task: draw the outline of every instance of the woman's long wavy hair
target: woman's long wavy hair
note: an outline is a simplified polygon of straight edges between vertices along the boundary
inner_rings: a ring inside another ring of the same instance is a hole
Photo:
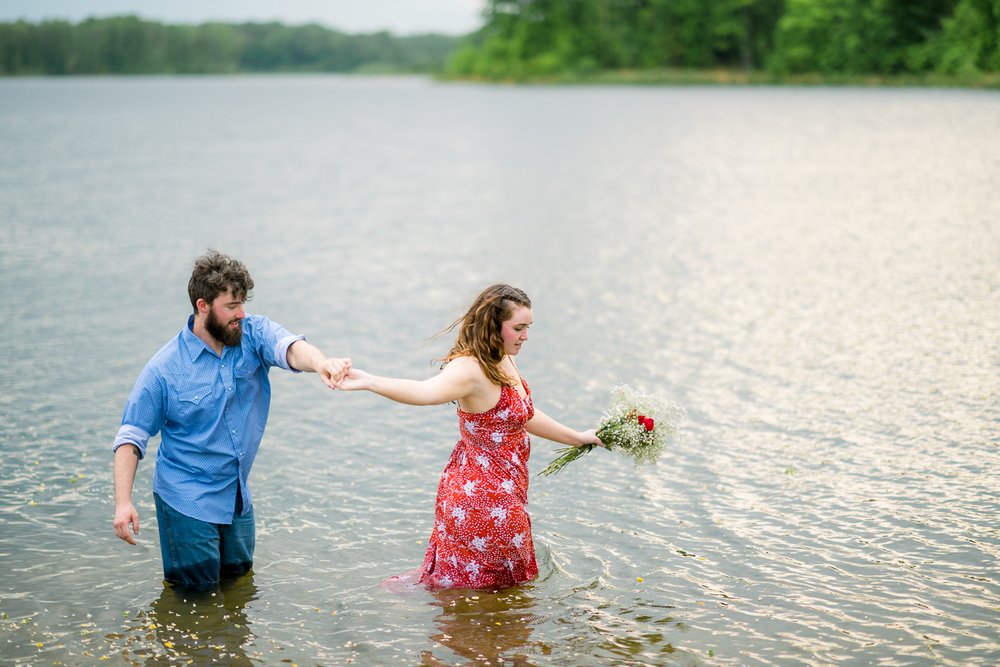
[[[511,318],[516,306],[531,308],[530,299],[524,291],[506,284],[495,284],[483,290],[475,299],[465,314],[453,322],[442,334],[446,333],[458,328],[458,335],[450,352],[439,361],[446,363],[460,356],[472,356],[477,360],[487,378],[493,383],[501,386],[514,384],[515,380],[511,378],[501,369],[500,364],[505,356],[501,331],[503,322]]]

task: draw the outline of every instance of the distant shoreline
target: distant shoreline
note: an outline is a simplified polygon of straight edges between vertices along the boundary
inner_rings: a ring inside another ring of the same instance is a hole
[[[191,78],[257,76],[275,77],[290,76],[336,76],[340,77],[391,76],[421,77],[448,83],[477,83],[487,85],[529,86],[594,85],[668,87],[699,86],[744,87],[767,86],[792,87],[949,88],[991,90],[1000,90],[1000,73],[980,73],[968,76],[936,74],[878,75],[810,74],[780,75],[759,71],[747,73],[739,70],[705,69],[612,70],[588,74],[568,73],[545,76],[500,79],[454,75],[432,72],[371,67],[350,71],[319,71],[315,70],[259,71],[253,70],[183,73],[169,71],[133,73],[80,73],[68,74],[34,73],[0,74],[0,80],[38,78],[59,79],[169,77]]]
[[[444,83],[474,83],[503,86],[585,86],[589,85],[668,87],[701,86],[740,87],[772,86],[785,87],[954,88],[976,90],[1000,90],[1000,73],[982,73],[971,76],[958,76],[937,74],[907,75],[840,75],[802,74],[778,76],[771,73],[716,69],[702,70],[615,70],[583,75],[570,73],[546,76],[503,79],[451,75],[442,73],[374,68],[363,68],[355,71],[325,71],[303,70],[275,71],[231,71],[188,73],[169,72],[48,74],[38,73],[0,74],[0,80],[30,79],[143,78],[193,78],[259,76],[273,77],[292,76],[387,77],[399,76],[427,78]]]
[[[823,86],[904,87],[952,88],[1000,90],[1000,73],[980,73],[964,76],[931,73],[921,74],[889,75],[870,74],[866,75],[828,74],[812,73],[808,74],[778,75],[764,71],[745,72],[740,70],[714,69],[611,70],[587,74],[569,73],[513,79],[493,79],[477,77],[446,75],[434,75],[439,80],[521,85],[618,85],[659,86],[711,85],[724,86]]]

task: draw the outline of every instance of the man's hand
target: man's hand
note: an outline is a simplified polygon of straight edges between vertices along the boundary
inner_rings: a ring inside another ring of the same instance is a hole
[[[331,389],[336,389],[339,382],[341,381],[351,368],[351,358],[335,358],[331,357],[326,359],[319,368],[318,372],[324,384]]]
[[[139,516],[132,502],[127,502],[116,505],[114,520],[114,527],[116,535],[130,544],[135,545],[136,543],[133,534],[138,536],[139,530]]]

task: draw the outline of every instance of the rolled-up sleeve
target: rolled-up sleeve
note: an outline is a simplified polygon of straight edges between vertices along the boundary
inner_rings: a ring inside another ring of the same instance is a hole
[[[292,334],[279,324],[263,316],[257,316],[258,322],[254,323],[259,327],[258,333],[259,337],[257,342],[259,351],[268,365],[275,366],[294,372],[301,372],[289,365],[287,357],[288,349],[294,342],[305,339],[304,335]]]
[[[290,366],[287,357],[288,348],[295,342],[301,340],[305,340],[305,335],[297,335],[290,334],[280,339],[275,346],[275,353],[277,365],[284,369],[297,373],[301,371]]]
[[[164,422],[165,408],[164,396],[158,378],[147,365],[136,382],[125,406],[121,425],[113,445],[114,452],[123,444],[134,444],[139,450],[140,458],[144,457],[149,439],[159,431]]]
[[[144,458],[148,441],[151,436],[146,432],[141,429],[129,424],[122,424],[114,441],[113,451],[117,451],[120,446],[127,444],[132,444],[138,447],[140,459]]]

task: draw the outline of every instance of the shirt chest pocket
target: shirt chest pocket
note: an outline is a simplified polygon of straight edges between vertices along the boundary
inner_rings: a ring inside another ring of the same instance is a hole
[[[203,423],[209,419],[208,407],[211,403],[212,385],[206,385],[177,392],[175,401],[171,403],[168,420],[187,425]]]
[[[234,376],[237,381],[244,381],[253,379],[259,370],[261,365],[258,359],[252,358],[244,360],[235,370]]]

